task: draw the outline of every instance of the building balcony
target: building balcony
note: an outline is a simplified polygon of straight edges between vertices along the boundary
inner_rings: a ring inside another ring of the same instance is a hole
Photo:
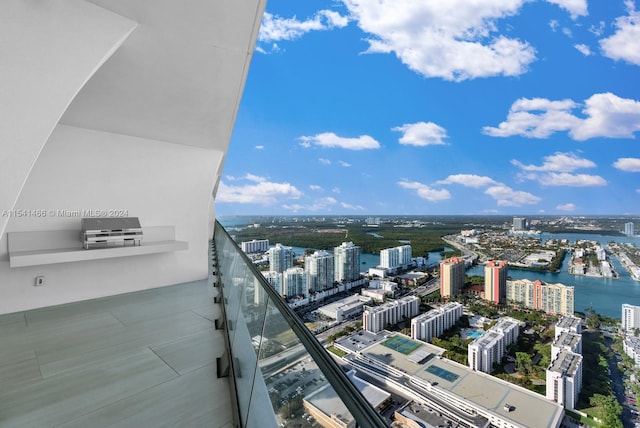
[[[267,427],[293,423],[312,426],[314,420],[322,426],[384,426],[384,422],[297,317],[270,287],[218,223],[211,246],[210,275],[205,280],[3,315],[0,322],[0,427],[115,427],[148,426]]]

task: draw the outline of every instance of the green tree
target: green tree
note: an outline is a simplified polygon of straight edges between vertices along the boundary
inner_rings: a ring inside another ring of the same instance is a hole
[[[522,352],[516,352],[516,364],[518,371],[528,374],[531,370],[532,361],[531,357],[528,353]]]
[[[593,308],[588,308],[586,311],[586,323],[588,328],[593,329],[597,329],[600,325],[600,318],[597,312],[594,311]]]
[[[622,408],[613,395],[594,394],[590,399],[590,404],[593,406],[598,408],[597,411],[598,417],[601,421],[601,426],[613,428],[623,428],[622,422],[620,420],[620,416],[622,412]]]

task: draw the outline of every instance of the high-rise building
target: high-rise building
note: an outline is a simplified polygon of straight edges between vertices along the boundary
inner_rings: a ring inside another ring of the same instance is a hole
[[[449,302],[442,306],[431,310],[425,313],[411,319],[411,338],[428,342],[433,338],[441,335],[458,321],[462,315],[463,309],[462,305],[457,302]]]
[[[360,278],[360,247],[355,245],[351,242],[344,242],[339,246],[334,248],[334,265],[335,281],[340,282],[349,282],[357,280]]]
[[[363,314],[363,329],[375,333],[385,329],[389,325],[395,324],[406,318],[411,318],[416,316],[419,311],[419,305],[420,299],[415,296],[407,296],[384,304],[380,306],[372,307],[365,306]]]
[[[520,231],[529,229],[528,228],[528,222],[526,218],[518,217],[514,217],[513,220],[513,230]]]
[[[464,259],[457,257],[454,257],[445,259],[440,262],[440,292],[442,297],[447,297],[458,294],[464,286],[465,276],[465,264]]]
[[[254,240],[250,241],[243,241],[241,244],[241,250],[247,254],[258,253],[263,253],[269,250],[269,239],[258,240]]]
[[[320,250],[321,251],[316,251],[312,254],[305,257],[305,271],[308,276],[308,285],[310,291],[322,291],[333,287],[334,279],[334,257],[326,251]]]
[[[282,273],[283,294],[288,297],[299,296],[308,296],[309,292],[307,282],[307,278],[308,276],[304,269],[299,267],[289,268]]]
[[[563,333],[567,333],[581,335],[582,329],[582,322],[581,318],[576,317],[572,315],[566,315],[559,318],[555,325],[555,335],[554,339],[556,339]]]
[[[468,345],[468,361],[469,367],[476,371],[491,373],[493,370],[494,364],[499,363],[506,352],[506,347],[517,341],[521,322],[515,319],[508,317],[503,317],[495,325]]]
[[[547,399],[554,401],[568,409],[573,410],[575,408],[582,385],[582,367],[583,359],[582,355],[563,350],[556,357],[546,371],[546,395]]]
[[[634,223],[632,222],[629,222],[625,223],[625,229],[624,231],[625,235],[630,236],[635,236],[634,225]]]
[[[570,315],[574,314],[574,287],[561,284],[551,284],[545,283],[539,280],[533,281],[526,279],[520,279],[516,280],[508,280],[507,285],[506,298],[508,303],[512,302],[528,308],[542,310],[548,313]]]
[[[573,333],[563,332],[562,331],[552,343],[551,354],[551,360],[553,361],[563,350],[566,351],[578,354],[582,354],[582,335]]]
[[[269,268],[272,271],[279,272],[283,272],[287,269],[293,267],[293,252],[292,247],[287,246],[277,243],[276,245],[268,250]]]
[[[262,273],[264,277],[271,286],[279,295],[283,295],[283,277],[282,273],[273,271],[267,271]]]
[[[622,307],[621,326],[624,331],[628,332],[640,327],[640,306],[638,306],[627,304],[623,304]]]
[[[388,269],[393,269],[411,264],[412,260],[412,247],[409,245],[403,245],[401,246],[384,249],[380,251],[380,267]]]
[[[501,304],[506,303],[506,284],[508,272],[508,266],[507,261],[492,260],[485,264],[485,273],[484,296],[485,299],[494,303]]]

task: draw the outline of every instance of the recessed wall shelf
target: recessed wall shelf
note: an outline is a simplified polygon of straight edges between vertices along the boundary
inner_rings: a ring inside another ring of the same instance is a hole
[[[175,240],[175,230],[173,226],[161,226],[157,227],[143,227],[144,240],[141,245],[92,249],[83,249],[82,231],[76,230],[43,231],[21,232],[8,232],[8,241],[9,263],[11,268],[104,259],[178,251],[188,249],[188,242]]]

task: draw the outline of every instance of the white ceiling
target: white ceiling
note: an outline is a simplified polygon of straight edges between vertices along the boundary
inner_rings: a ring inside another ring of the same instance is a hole
[[[90,2],[137,22],[137,26],[122,45],[93,76],[74,99],[60,121],[67,125],[219,150],[226,153],[266,0],[90,0]]]

